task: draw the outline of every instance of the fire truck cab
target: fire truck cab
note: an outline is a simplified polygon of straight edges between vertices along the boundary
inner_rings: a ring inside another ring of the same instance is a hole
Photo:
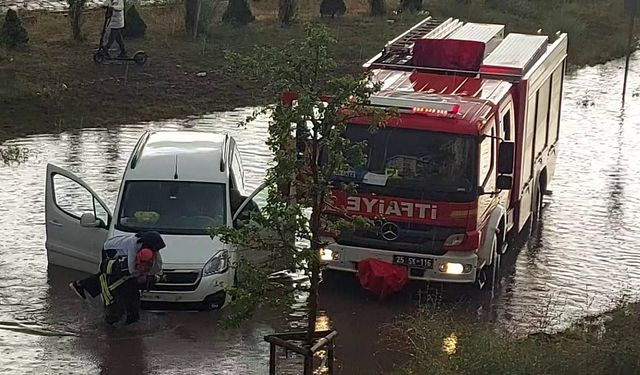
[[[407,267],[410,279],[459,283],[477,283],[481,286],[495,282],[501,256],[507,249],[507,235],[520,232],[527,222],[538,220],[544,194],[554,174],[557,155],[562,91],[566,62],[567,34],[544,35],[506,34],[504,25],[467,23],[454,19],[440,21],[428,18],[385,45],[384,50],[364,65],[382,87],[371,99],[371,105],[394,108],[398,114],[382,129],[370,133],[368,118],[357,118],[347,126],[345,136],[355,142],[365,142],[366,166],[335,177],[338,182],[356,183],[357,188],[354,194],[336,190],[334,204],[342,213],[370,218],[375,225],[362,230],[342,231],[325,238],[329,244],[320,253],[329,270],[357,272],[359,262],[371,257]]]

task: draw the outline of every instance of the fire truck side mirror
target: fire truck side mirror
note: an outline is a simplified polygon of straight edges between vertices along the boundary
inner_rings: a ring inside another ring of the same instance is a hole
[[[497,190],[501,191],[502,190],[510,190],[512,189],[513,177],[511,176],[504,175],[500,175],[497,177],[496,186]]]
[[[514,142],[502,141],[499,146],[498,165],[498,173],[501,175],[509,175],[513,174],[514,170],[514,164],[515,144]]]

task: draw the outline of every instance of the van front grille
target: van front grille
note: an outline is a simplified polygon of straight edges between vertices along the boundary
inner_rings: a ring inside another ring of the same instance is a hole
[[[192,271],[164,271],[160,280],[153,285],[150,290],[157,291],[193,291],[197,289],[200,281],[200,272]]]

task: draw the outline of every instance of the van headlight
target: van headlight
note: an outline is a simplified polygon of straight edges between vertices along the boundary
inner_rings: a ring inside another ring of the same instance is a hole
[[[203,276],[209,276],[207,275],[217,274],[225,272],[228,268],[229,258],[227,250],[222,250],[218,252],[207,262],[203,268]]]
[[[340,260],[340,254],[338,251],[330,250],[332,249],[321,248],[319,251],[320,257],[321,262],[338,261]]]

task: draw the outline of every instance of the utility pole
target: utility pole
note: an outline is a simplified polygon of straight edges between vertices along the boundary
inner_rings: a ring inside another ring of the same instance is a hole
[[[638,15],[640,8],[640,0],[625,0],[625,12],[629,17],[629,29],[627,51],[626,62],[625,67],[622,100],[623,105],[624,105],[627,88],[627,83],[630,60],[631,55],[633,48],[633,39],[634,33],[635,19]]]

